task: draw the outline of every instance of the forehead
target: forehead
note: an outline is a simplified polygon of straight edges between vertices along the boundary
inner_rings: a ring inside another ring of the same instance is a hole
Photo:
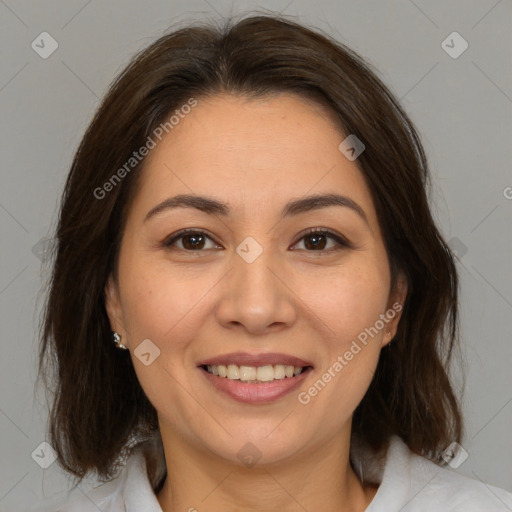
[[[375,221],[371,195],[361,172],[354,161],[350,161],[337,149],[345,136],[331,111],[314,101],[294,94],[282,93],[255,99],[240,96],[224,95],[197,99],[197,105],[181,117],[146,158],[142,177],[133,207],[141,217],[156,203],[176,194],[194,194],[215,197],[232,206],[233,210],[261,211],[262,206],[279,208],[290,199],[310,194],[335,192],[349,196],[363,206],[371,223]]]

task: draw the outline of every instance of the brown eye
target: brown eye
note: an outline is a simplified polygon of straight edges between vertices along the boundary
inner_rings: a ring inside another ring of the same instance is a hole
[[[188,250],[193,250],[202,249],[205,244],[205,236],[202,234],[195,234],[191,235],[188,235],[181,237],[183,247]]]
[[[308,249],[318,250],[319,249],[324,249],[327,244],[328,237],[324,234],[316,233],[318,234],[312,234],[304,237],[305,243],[305,247]]]
[[[168,240],[163,243],[164,246],[168,248],[174,248],[186,251],[201,251],[204,249],[218,248],[218,245],[214,243],[212,239],[202,231],[194,230],[184,230],[175,234]],[[208,241],[211,241],[211,246],[207,248]]]
[[[348,241],[342,237],[336,234],[326,230],[312,229],[303,236],[294,246],[295,248],[299,243],[303,242],[303,248],[299,247],[300,250],[305,250],[309,252],[319,251],[320,252],[329,252],[332,250],[337,250],[344,247],[347,248],[351,246]]]

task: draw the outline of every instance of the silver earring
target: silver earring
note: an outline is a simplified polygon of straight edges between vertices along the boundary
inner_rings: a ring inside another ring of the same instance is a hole
[[[125,345],[120,342],[121,340],[121,336],[116,332],[112,332],[113,338],[113,340],[117,348],[125,350],[129,349]]]

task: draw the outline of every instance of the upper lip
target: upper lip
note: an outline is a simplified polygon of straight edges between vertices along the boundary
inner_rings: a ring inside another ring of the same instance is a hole
[[[252,354],[239,352],[237,353],[233,353],[221,355],[204,360],[198,363],[198,366],[211,365],[225,365],[234,364],[238,365],[259,367],[259,366],[283,364],[298,367],[314,366],[311,363],[300,358],[286,354],[280,353],[272,353]]]

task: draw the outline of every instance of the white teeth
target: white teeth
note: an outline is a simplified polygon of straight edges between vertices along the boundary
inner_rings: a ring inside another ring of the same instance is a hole
[[[240,370],[238,366],[232,364],[227,366],[227,378],[234,380],[239,380],[240,378]]]
[[[257,372],[255,367],[244,366],[240,366],[240,380],[244,381],[248,381],[255,380]]]
[[[207,365],[207,371],[211,374],[221,377],[233,380],[239,380],[252,383],[257,382],[269,382],[275,380],[281,380],[285,378],[291,378],[302,373],[303,367],[295,367],[292,365],[284,365],[280,364],[274,365],[266,365],[258,367],[231,364],[229,365]]]
[[[257,380],[261,381],[266,382],[274,380],[274,370],[273,366],[269,365],[265,365],[267,366],[258,367],[257,370]]]
[[[285,366],[283,365],[279,365],[279,364],[274,366],[274,379],[279,380],[284,379],[285,377]]]

